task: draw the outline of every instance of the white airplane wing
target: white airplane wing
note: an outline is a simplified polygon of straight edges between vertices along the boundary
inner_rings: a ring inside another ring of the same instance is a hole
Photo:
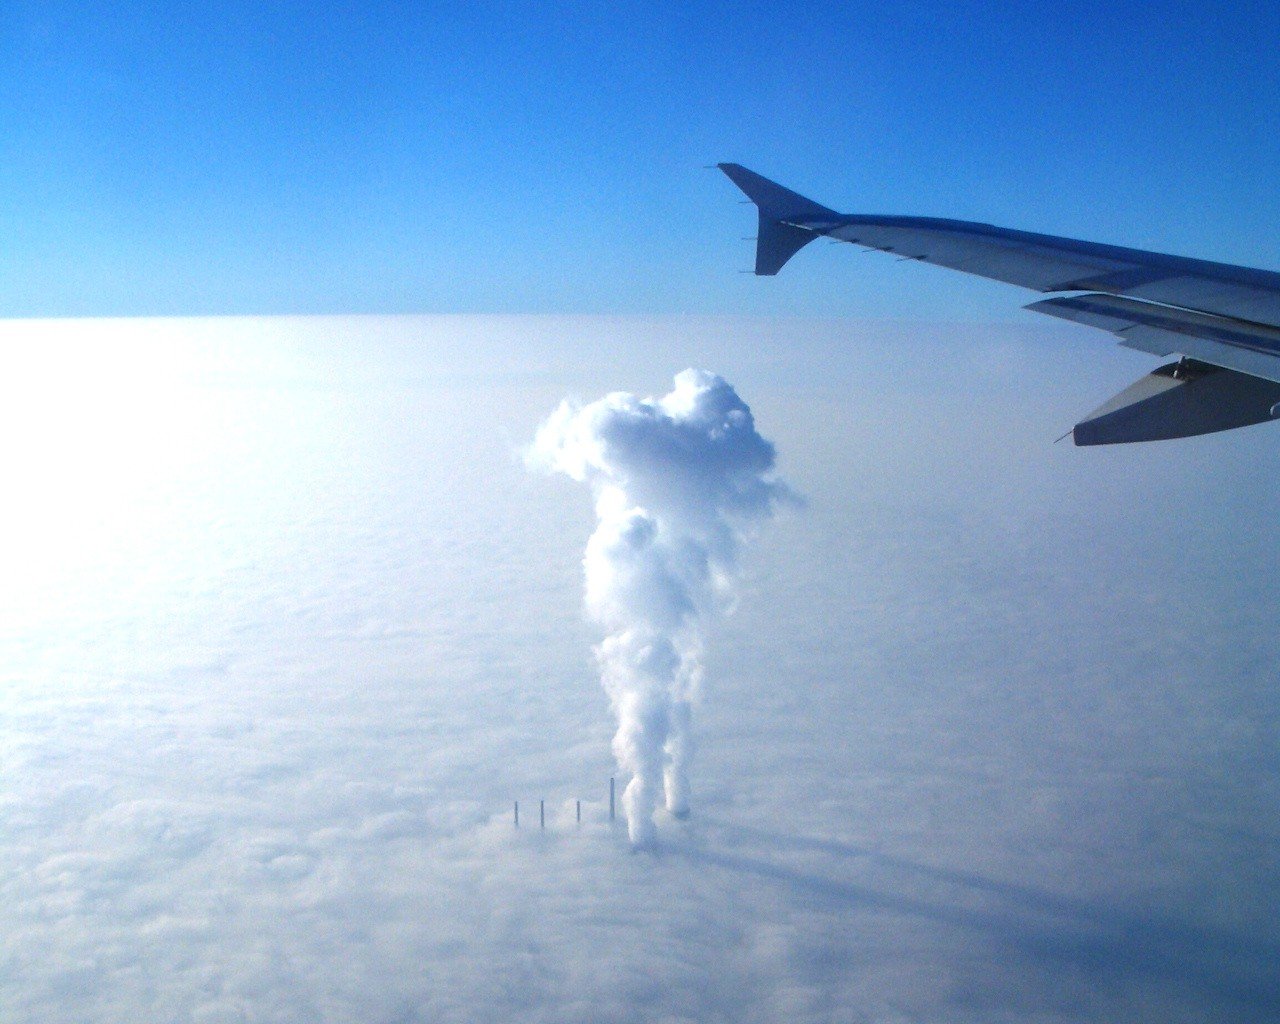
[[[1073,430],[1075,444],[1088,445],[1182,437],[1268,421],[1280,412],[1280,273],[954,220],[895,216],[838,214],[734,163],[718,165],[759,209],[755,274],[773,276],[806,243],[822,236],[1048,293],[1079,293],[1031,303],[1032,310],[1112,331],[1127,346],[1159,355],[1180,354],[1180,363],[1162,367],[1087,417]]]

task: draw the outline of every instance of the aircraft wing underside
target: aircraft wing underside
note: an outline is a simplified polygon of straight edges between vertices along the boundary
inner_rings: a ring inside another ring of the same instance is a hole
[[[1044,292],[1092,291],[1136,298],[1253,322],[1280,323],[1280,274],[1270,272],[963,222],[930,220],[919,218],[851,217],[838,224],[811,222],[800,225],[837,239]]]
[[[1074,429],[1076,444],[1100,444],[1187,436],[1265,421],[1280,400],[1280,273],[955,220],[894,216],[839,214],[733,163],[718,165],[759,209],[755,273],[771,277],[806,243],[823,236],[1043,292],[1087,292],[1035,302],[1028,309],[1111,331],[1127,346],[1158,355],[1180,354],[1195,362],[1161,368],[1096,411]]]
[[[1041,300],[1024,308],[1110,331],[1120,338],[1121,345],[1160,356],[1180,354],[1280,383],[1280,330],[1262,325],[1230,320],[1186,310],[1100,294],[1087,294]]]

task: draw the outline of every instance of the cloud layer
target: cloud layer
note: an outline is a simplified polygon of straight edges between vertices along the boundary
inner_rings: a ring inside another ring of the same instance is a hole
[[[918,1022],[1253,1021],[1279,1018],[1280,880],[1280,688],[1280,552],[1274,542],[1275,428],[1095,454],[1051,444],[1062,424],[1147,368],[1134,352],[951,329],[932,338],[849,324],[411,319],[150,323],[138,348],[123,325],[9,325],[17,350],[48,366],[0,380],[11,451],[0,545],[5,574],[0,647],[0,1015],[5,1021],[397,1022]],[[626,831],[606,821],[613,724],[589,651],[599,628],[583,619],[580,557],[594,518],[579,488],[530,476],[515,453],[564,393],[600,394],[620,380],[660,383],[691,360],[731,371],[808,505],[738,552],[738,606],[706,647],[694,817],[657,816],[658,854],[632,857]],[[93,391],[109,349],[131,411],[104,426],[113,402]],[[511,800],[536,812],[513,829]]]

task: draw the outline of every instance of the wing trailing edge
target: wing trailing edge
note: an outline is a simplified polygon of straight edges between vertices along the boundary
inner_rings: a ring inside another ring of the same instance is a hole
[[[1117,336],[1123,346],[1160,356],[1179,354],[1280,383],[1280,331],[1273,327],[1098,293],[1049,299],[1030,304],[1027,309],[1105,330]]]

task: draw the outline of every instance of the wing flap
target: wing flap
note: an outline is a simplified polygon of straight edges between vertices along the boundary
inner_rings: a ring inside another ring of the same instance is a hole
[[[1267,380],[1280,382],[1280,329],[1110,295],[1092,294],[1043,300],[1025,307],[1034,311],[1103,329],[1118,336],[1124,346],[1161,356],[1177,353]]]

